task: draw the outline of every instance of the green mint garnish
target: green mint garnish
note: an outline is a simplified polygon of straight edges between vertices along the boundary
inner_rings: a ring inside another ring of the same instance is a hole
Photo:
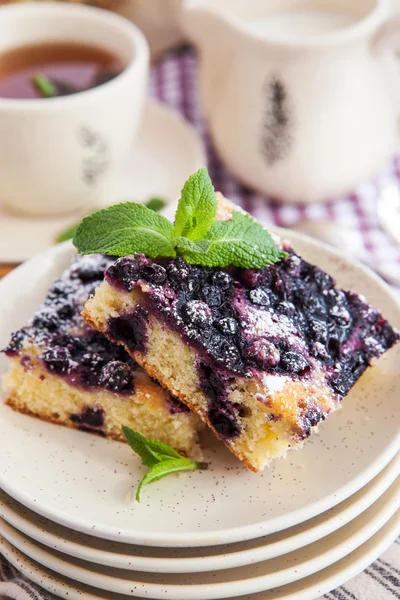
[[[215,266],[226,267],[231,265],[246,268],[260,268],[266,265],[279,261],[285,254],[277,247],[268,231],[248,214],[237,211],[232,214],[232,219],[225,221],[215,221],[208,232],[198,244],[199,248],[196,253],[195,248],[186,251],[185,258],[187,262],[211,267]]]
[[[154,197],[145,203],[145,206],[155,212],[159,212],[167,205],[166,201],[160,198],[156,197]]]
[[[188,263],[213,267],[234,266],[248,268],[260,268],[281,260],[286,254],[277,247],[271,236],[257,221],[247,214],[240,211],[233,212],[232,219],[225,221],[216,221],[218,202],[208,172],[203,168],[192,175],[184,185],[178,205],[174,226],[162,215],[156,214],[144,205],[133,203],[123,203],[94,213],[81,222],[74,237],[73,241],[79,252],[84,254],[101,253],[119,256],[142,253],[151,258],[182,256]]]
[[[182,456],[175,450],[167,444],[148,438],[142,434],[133,430],[126,426],[122,426],[123,432],[128,443],[135,453],[139,455],[142,460],[142,464],[150,468],[139,484],[136,494],[136,499],[139,503],[141,492],[144,486],[161,479],[170,474],[183,471],[203,470],[207,468],[207,464],[191,460]]]
[[[200,239],[207,233],[215,219],[217,212],[218,204],[213,185],[206,169],[204,167],[189,177],[182,190],[175,217],[175,223],[174,232],[175,236],[182,236],[195,241]]]
[[[43,97],[54,97],[58,95],[58,89],[56,85],[46,76],[40,73],[33,76],[32,81]]]
[[[56,238],[56,243],[60,243],[74,238],[80,222],[70,226],[59,234]],[[147,207],[154,212],[158,212],[163,209],[166,205],[166,201],[158,197],[154,197],[145,203],[146,208]]]
[[[59,243],[66,241],[73,238],[75,235],[79,225],[79,223],[77,223],[62,231],[56,238],[56,242]]]
[[[87,254],[100,253],[118,256],[124,256],[130,254],[142,253],[154,259],[159,256],[172,257],[177,255],[172,243],[173,235],[173,226],[170,221],[141,204],[131,202],[127,202],[112,206],[106,209],[99,210],[84,218],[78,228],[73,240],[80,253]]]

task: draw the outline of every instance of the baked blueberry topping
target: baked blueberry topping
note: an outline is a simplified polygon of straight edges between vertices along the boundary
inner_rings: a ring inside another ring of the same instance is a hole
[[[121,361],[111,361],[102,367],[99,383],[102,386],[112,391],[122,393],[127,392],[132,393],[132,389],[133,377],[131,369],[129,366]]]
[[[222,437],[227,439],[236,437],[241,433],[240,416],[240,407],[236,406],[228,400],[228,395],[226,389],[229,383],[229,379],[216,372],[209,366],[201,362],[198,367],[200,385],[208,400],[208,417],[211,424],[214,428]]]
[[[186,405],[182,403],[177,399],[171,396],[169,399],[170,411],[171,415],[182,413],[188,413],[191,411],[190,410]]]
[[[259,270],[234,268],[224,269],[195,266],[186,263],[182,258],[153,260],[140,255],[118,259],[105,273],[110,284],[130,291],[137,285],[146,285],[147,310],[154,311],[173,328],[177,330],[186,342],[196,347],[206,364],[213,364],[213,370],[229,376],[233,374],[249,377],[259,372],[305,379],[317,365],[326,372],[326,377],[335,393],[344,396],[368,365],[371,358],[378,356],[398,341],[399,335],[377,310],[370,307],[364,298],[354,293],[336,289],[334,279],[317,267],[308,263],[290,250],[288,257],[279,262]],[[135,323],[133,333],[129,330],[136,318],[125,314],[127,330],[114,339],[132,340],[135,348],[144,334],[141,324]],[[229,409],[219,415],[220,422],[231,420],[237,411]]]
[[[105,416],[104,411],[101,406],[93,405],[95,406],[85,406],[81,412],[82,413],[70,415],[70,419],[71,421],[78,424],[78,428],[83,431],[94,432],[104,436],[103,428],[105,423]]]
[[[89,328],[81,316],[83,306],[92,291],[103,279],[105,269],[112,264],[113,259],[98,255],[76,257],[60,279],[55,281],[50,287],[46,300],[34,316],[28,326],[13,334],[9,345],[5,351],[8,355],[15,355],[22,351],[25,341],[29,346],[30,340],[42,349],[41,359],[46,369],[53,374],[61,377],[73,385],[84,387],[103,387],[122,394],[132,393],[134,384],[134,373],[137,368],[136,364],[122,347],[113,344],[101,334]],[[110,365],[108,375],[105,371],[106,364]]]
[[[64,375],[70,372],[73,366],[70,354],[66,348],[56,346],[45,351],[43,355],[42,354],[42,359],[48,369],[56,374],[60,374]]]
[[[123,342],[130,350],[134,351],[136,350],[145,351],[147,340],[146,327],[147,329],[147,312],[139,306],[133,313],[128,314],[110,319],[108,326],[108,332],[111,338],[117,341]]]

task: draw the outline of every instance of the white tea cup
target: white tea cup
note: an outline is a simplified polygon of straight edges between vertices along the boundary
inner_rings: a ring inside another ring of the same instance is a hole
[[[34,44],[57,42],[68,42],[99,47],[113,54],[126,65],[125,69],[111,81],[97,87],[67,96],[41,99],[18,99],[0,98],[0,203],[12,210],[26,214],[48,216],[77,211],[86,212],[91,206],[113,200],[121,169],[127,158],[142,116],[147,89],[149,54],[147,42],[138,28],[123,18],[104,10],[86,6],[57,3],[26,3],[0,7],[0,55],[10,49]]]

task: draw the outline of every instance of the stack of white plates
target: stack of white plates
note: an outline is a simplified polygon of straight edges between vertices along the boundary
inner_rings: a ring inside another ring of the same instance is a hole
[[[262,473],[253,474],[212,438],[205,441],[209,470],[169,477],[144,489],[141,505],[134,501],[134,491],[145,470],[128,446],[59,427],[12,412],[8,407],[0,404],[0,552],[25,575],[48,590],[68,600],[140,597],[157,599],[190,600],[243,597],[255,600],[312,600],[343,583],[372,563],[400,533],[400,429],[398,404],[400,347],[395,347],[370,369],[343,402],[343,409],[330,417],[303,449],[275,462]],[[23,265],[0,283],[0,346],[6,345],[11,331],[22,325],[42,300],[51,281],[63,270],[72,251],[68,245],[50,250]],[[294,246],[307,259],[334,274],[340,286],[364,293],[395,325],[400,326],[400,309],[397,299],[384,284],[369,271],[317,243],[290,232]]]

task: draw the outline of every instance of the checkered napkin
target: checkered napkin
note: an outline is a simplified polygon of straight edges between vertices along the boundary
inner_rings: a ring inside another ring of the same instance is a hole
[[[400,250],[379,228],[376,213],[376,201],[379,191],[384,185],[392,183],[400,184],[400,157],[396,158],[375,180],[363,183],[352,193],[333,202],[302,207],[270,203],[267,198],[240,185],[229,173],[218,158],[213,148],[202,116],[197,89],[197,68],[195,53],[189,49],[169,56],[160,64],[154,67],[151,76],[150,93],[173,107],[195,126],[204,139],[207,151],[209,172],[216,188],[264,223],[286,227],[306,218],[329,220],[337,221],[360,232],[367,250],[376,261],[381,262],[386,269],[400,273]],[[324,600],[385,600],[400,599],[400,540],[398,540],[382,557],[352,581],[324,596]],[[23,600],[53,600],[53,596],[31,584],[3,559],[0,562],[0,599]]]

